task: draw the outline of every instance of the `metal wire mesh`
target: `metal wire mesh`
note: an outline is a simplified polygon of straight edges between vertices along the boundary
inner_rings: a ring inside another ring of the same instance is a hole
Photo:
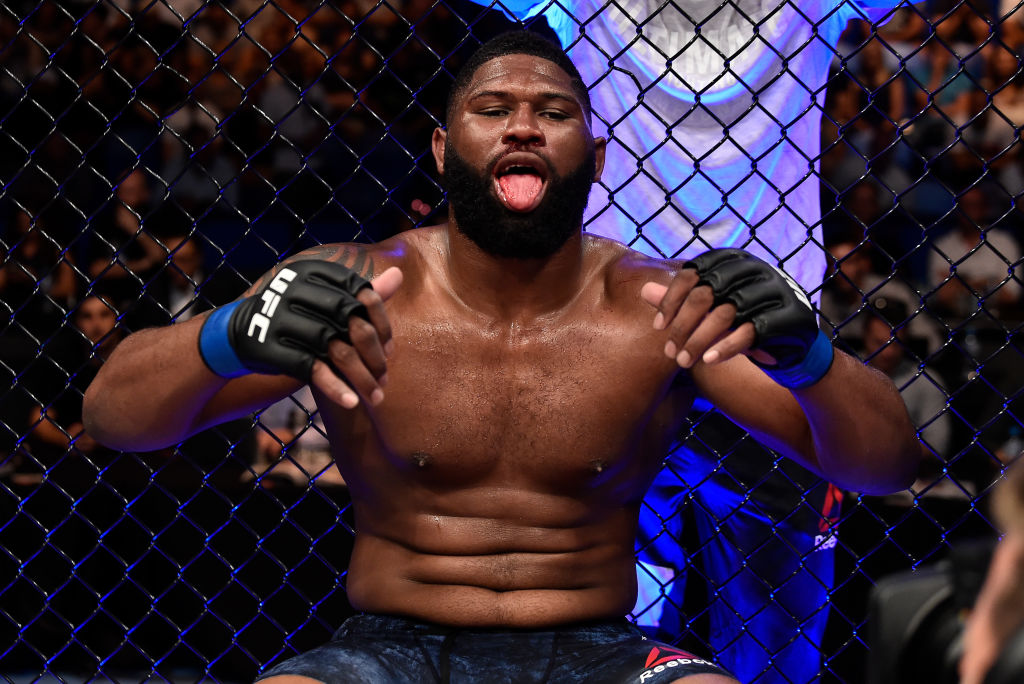
[[[236,297],[262,272],[291,252],[326,241],[374,241],[432,220],[445,206],[427,154],[430,131],[440,123],[451,74],[479,42],[504,29],[527,2],[508,3],[509,13],[457,0],[222,0],[0,0],[0,374],[0,677],[30,682],[44,676],[123,681],[249,680],[274,659],[319,645],[352,611],[343,592],[351,534],[347,493],[331,464],[314,406],[302,395],[158,453],[118,453],[98,445],[81,427],[81,394],[110,350],[130,331],[187,318]],[[779,3],[649,3],[647,15],[626,3],[538,3],[534,26],[566,42],[594,92],[626,83],[619,106],[595,107],[595,126],[609,128],[610,145],[625,161],[593,193],[587,225],[649,253],[684,256],[721,243],[721,225],[737,228],[733,239],[796,274],[820,302],[822,324],[837,343],[895,378],[916,421],[930,464],[911,491],[882,499],[838,492],[765,450],[710,409],[696,413],[659,479],[638,550],[651,592],[637,604],[638,623],[656,614],[662,637],[720,655],[749,641],[767,655],[763,681],[801,681],[786,673],[783,652],[804,640],[822,655],[815,667],[826,680],[857,681],[863,676],[865,593],[884,574],[933,561],[956,539],[992,532],[985,505],[992,484],[1021,449],[1021,226],[1024,12],[1020,4],[934,1],[872,17],[848,4],[815,13],[795,1]],[[771,638],[758,634],[758,615],[777,609],[793,618],[793,630]],[[747,171],[730,186],[709,170],[726,151],[742,158]],[[770,99],[779,81],[790,81],[803,102],[787,120]],[[778,25],[804,23],[807,37],[783,48],[770,42]],[[745,82],[741,61],[756,48],[764,64],[756,82]],[[629,55],[644,54],[663,65],[660,73],[644,73]],[[745,95],[725,112],[714,97],[728,87]],[[715,33],[715,16],[739,16],[735,33]],[[802,59],[826,46],[820,79]],[[788,604],[783,594],[810,588],[811,605]],[[714,201],[703,214],[683,201],[703,193]],[[759,140],[744,138],[743,119],[759,118]],[[741,562],[724,571],[715,560],[731,553]],[[793,145],[801,129],[814,135],[814,145]],[[605,31],[620,29],[619,49],[610,49]],[[651,137],[641,139],[629,126],[640,119]],[[676,98],[672,116],[665,115],[664,91]],[[659,170],[666,155],[679,173]],[[789,166],[771,165],[781,149]],[[797,206],[810,191],[815,207]],[[757,606],[735,603],[745,592]]]

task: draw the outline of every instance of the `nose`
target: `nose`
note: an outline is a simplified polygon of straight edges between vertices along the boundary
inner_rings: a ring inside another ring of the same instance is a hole
[[[538,117],[532,107],[524,103],[514,109],[509,115],[506,121],[506,126],[502,136],[502,143],[507,144],[529,144],[541,146],[545,145],[545,136]]]

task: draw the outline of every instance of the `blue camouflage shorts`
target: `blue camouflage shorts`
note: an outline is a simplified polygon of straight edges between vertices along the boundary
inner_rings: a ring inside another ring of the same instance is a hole
[[[604,682],[610,684],[664,684],[689,675],[706,673],[732,676],[712,663],[674,647],[645,638],[639,630],[625,620],[611,620],[544,630],[510,630],[454,628],[393,616],[363,615],[348,619],[327,644],[277,664],[261,674],[258,680],[277,675],[301,675],[329,684],[366,683],[375,684],[450,683],[523,684],[547,682]]]

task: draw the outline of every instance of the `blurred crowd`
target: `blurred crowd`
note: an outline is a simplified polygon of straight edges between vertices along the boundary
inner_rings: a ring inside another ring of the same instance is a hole
[[[0,21],[0,177],[5,185],[0,201],[0,368],[15,389],[0,398],[3,468],[36,478],[67,450],[95,450],[62,397],[79,398],[90,370],[127,331],[189,317],[238,296],[252,278],[286,254],[324,240],[377,240],[426,220],[443,202],[426,150],[430,131],[441,121],[450,75],[475,45],[466,30],[483,39],[506,26],[500,14],[463,1],[400,0],[276,1],[11,0],[1,10],[19,21]],[[985,484],[1002,459],[1019,454],[1020,430],[1012,416],[1021,374],[1015,329],[1022,317],[1020,276],[1022,213],[1014,201],[1024,188],[1020,124],[1024,119],[1024,11],[1008,1],[996,5],[937,2],[902,8],[877,32],[864,22],[850,25],[836,57],[827,93],[820,97],[824,121],[821,157],[824,245],[833,263],[820,293],[822,324],[841,344],[896,379],[919,426],[931,464],[919,488],[966,497]],[[301,484],[332,470],[307,396],[264,411],[240,476]]]

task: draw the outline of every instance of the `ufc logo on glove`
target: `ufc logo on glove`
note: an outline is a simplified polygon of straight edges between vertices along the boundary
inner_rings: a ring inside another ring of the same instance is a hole
[[[296,272],[286,267],[276,276],[262,295],[263,304],[261,310],[253,315],[248,327],[247,336],[252,337],[258,328],[258,341],[261,343],[265,342],[267,329],[281,299],[289,284],[296,277]]]

